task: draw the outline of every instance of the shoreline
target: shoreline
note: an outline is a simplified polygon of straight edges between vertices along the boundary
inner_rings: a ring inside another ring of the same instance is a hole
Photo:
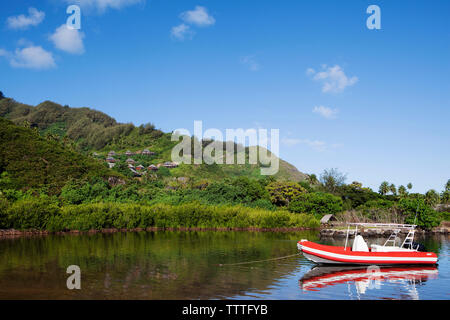
[[[394,229],[381,229],[373,228],[369,229],[365,228],[363,229],[358,229],[358,232],[361,236],[369,238],[374,237],[389,237],[393,233]],[[320,228],[320,237],[329,238],[345,238],[347,233],[347,229],[325,228]],[[418,235],[448,235],[450,232],[450,228],[446,227],[436,227],[430,230],[416,229],[415,233]],[[355,234],[355,230],[349,229],[349,237]],[[398,234],[406,235],[409,231],[401,230]]]
[[[264,232],[286,232],[309,231],[315,230],[319,232],[320,228],[296,227],[263,228],[257,227],[238,228],[233,227],[213,228],[191,227],[148,227],[146,228],[134,228],[130,229],[122,228],[123,229],[115,228],[109,228],[98,230],[95,229],[86,231],[75,230],[54,232],[43,230],[27,230],[5,229],[0,229],[0,240],[4,239],[21,238],[38,236],[61,235],[85,235],[103,233],[101,234],[106,234],[122,232],[145,232],[168,231],[181,231],[186,232],[201,231],[213,231],[224,232],[229,231]]]
[[[45,230],[27,230],[5,229],[0,229],[0,240],[5,239],[9,239],[35,237],[54,235],[79,235],[106,234],[123,232],[153,232],[162,231],[201,232],[208,231],[227,232],[231,231],[238,232],[287,232],[310,231],[318,231],[320,238],[345,238],[347,229],[321,228],[297,227],[262,228],[258,227],[239,228],[235,227],[204,228],[200,227],[148,227],[146,228],[134,228],[130,229],[124,228],[107,228],[99,230],[94,229],[86,231],[75,230],[65,231],[58,231],[54,232]],[[391,229],[361,229],[357,231],[364,237],[370,238],[373,237],[387,237],[394,231]],[[448,227],[437,227],[430,230],[416,230],[416,235],[448,235],[450,231]],[[349,230],[350,237],[354,234],[354,230]],[[408,234],[403,229],[399,234]]]

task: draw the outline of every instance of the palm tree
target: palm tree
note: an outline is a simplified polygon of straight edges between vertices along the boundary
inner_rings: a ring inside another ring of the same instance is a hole
[[[430,189],[425,195],[425,203],[430,206],[434,206],[439,203],[440,199],[440,197],[438,193],[433,189]]]
[[[394,195],[398,194],[397,193],[397,190],[395,185],[393,184],[392,183],[389,187],[389,191]]]
[[[318,183],[318,180],[316,175],[314,174],[310,174],[307,179],[310,184],[313,185]]]
[[[407,186],[408,190],[411,190],[413,186],[412,183],[408,183]]]
[[[441,202],[445,204],[450,203],[450,178],[445,185],[445,189],[441,194]]]
[[[387,181],[383,181],[380,186],[379,189],[379,193],[382,195],[386,195],[389,191],[389,183]]]
[[[450,191],[444,191],[443,193],[442,191],[441,198],[441,202],[445,204],[446,204],[450,203]]]
[[[405,186],[401,185],[400,187],[399,185],[398,192],[401,197],[403,197],[407,195],[407,190]]]

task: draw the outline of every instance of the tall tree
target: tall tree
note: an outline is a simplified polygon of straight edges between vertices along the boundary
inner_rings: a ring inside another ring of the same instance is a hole
[[[441,202],[446,204],[450,203],[450,178],[445,185],[445,189],[441,194]]]
[[[350,185],[352,187],[356,189],[361,189],[362,187],[362,183],[357,181],[353,181]]]
[[[389,187],[389,191],[394,195],[398,194],[397,193],[397,190],[395,184],[391,184]]]
[[[441,202],[445,204],[446,204],[450,203],[450,191],[444,191],[443,193],[442,191],[441,198]]]
[[[0,91],[0,100],[4,99],[5,97],[2,91]]]
[[[407,186],[408,190],[411,190],[413,186],[412,183],[408,183]]]
[[[400,187],[399,185],[398,192],[401,197],[403,197],[407,195],[407,190],[405,186],[401,185]]]
[[[380,186],[379,189],[379,193],[382,195],[386,195],[389,191],[389,183],[387,181],[383,181]]]
[[[430,206],[434,206],[439,203],[440,199],[440,197],[438,193],[435,190],[431,189],[425,195],[425,203]]]
[[[307,179],[310,184],[313,185],[318,183],[319,182],[317,178],[316,174],[310,174]]]
[[[346,174],[339,172],[337,168],[331,168],[333,169],[324,170],[320,177],[320,181],[327,192],[334,193],[336,192],[338,187],[344,185],[346,178]]]

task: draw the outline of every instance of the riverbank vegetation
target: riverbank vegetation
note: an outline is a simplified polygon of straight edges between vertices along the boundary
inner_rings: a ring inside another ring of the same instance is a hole
[[[355,181],[346,185],[346,175],[335,169],[324,170],[320,176],[304,174],[282,161],[283,174],[273,176],[261,176],[257,165],[182,165],[169,169],[161,166],[155,171],[148,170],[144,174],[132,175],[125,161],[127,157],[125,150],[139,147],[152,149],[152,156],[133,153],[134,160],[147,165],[167,161],[172,145],[169,136],[149,124],[138,127],[123,125],[106,115],[87,108],[74,109],[49,102],[33,107],[20,104],[11,99],[2,97],[0,101],[0,115],[13,119],[14,123],[0,117],[0,228],[29,229],[60,231],[110,228],[185,227],[214,228],[318,228],[321,217],[332,213],[339,221],[416,223],[424,229],[430,229],[450,218],[450,179],[441,193],[431,190],[423,194],[411,193],[412,183],[398,187],[384,180],[377,193]],[[105,158],[109,150],[114,147],[123,159],[112,168],[108,168]]]
[[[82,180],[69,180],[58,195],[50,195],[40,190],[31,190],[25,191],[5,188],[8,176],[4,171],[0,180],[1,191],[0,200],[0,228],[29,229],[56,231],[81,230],[112,228],[127,229],[152,227],[165,228],[189,227],[200,228],[319,228],[319,221],[325,214],[332,214],[341,221],[408,223],[415,223],[425,229],[431,229],[445,220],[450,220],[450,213],[446,210],[430,206],[426,195],[410,194],[404,196],[384,195],[374,192],[355,183],[335,187],[334,194],[327,191],[327,187],[319,182],[312,185],[304,181],[300,183],[278,181],[270,177],[255,179],[244,177],[225,179],[220,181],[190,180],[182,182],[168,177],[129,180],[126,184],[112,185],[100,177]],[[449,208],[443,204],[441,208]]]

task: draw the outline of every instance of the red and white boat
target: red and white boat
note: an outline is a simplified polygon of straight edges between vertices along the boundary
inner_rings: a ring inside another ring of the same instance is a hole
[[[355,236],[352,247],[347,246],[350,230],[348,226],[345,244],[343,247],[318,244],[304,239],[298,242],[297,246],[306,258],[316,263],[323,264],[340,264],[363,265],[433,265],[437,263],[438,258],[436,254],[432,252],[425,252],[419,251],[423,246],[413,241],[415,229],[416,225],[394,224],[380,224],[354,223],[355,229],[353,233]],[[369,247],[360,234],[358,236],[358,226],[362,226],[372,228],[390,228],[394,231],[383,245],[373,244]],[[408,234],[400,246],[395,245],[400,241],[398,234],[403,229],[409,229]]]

